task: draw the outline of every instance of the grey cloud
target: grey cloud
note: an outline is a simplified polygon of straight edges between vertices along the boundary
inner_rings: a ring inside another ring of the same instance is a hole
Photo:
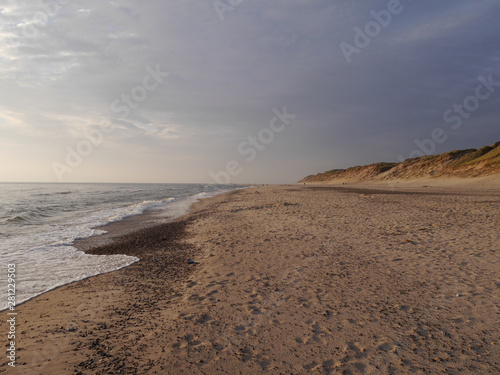
[[[274,107],[287,106],[297,117],[292,126],[272,143],[241,176],[241,180],[259,180],[258,170],[267,176],[282,174],[280,182],[289,181],[297,174],[316,173],[317,166],[346,167],[353,163],[395,159],[399,154],[411,152],[415,137],[427,137],[431,129],[442,124],[442,114],[450,105],[468,96],[479,75],[493,74],[500,79],[497,21],[500,15],[500,5],[497,1],[414,2],[402,1],[405,9],[348,65],[338,45],[343,41],[352,42],[355,26],[361,27],[371,19],[370,11],[386,9],[387,1],[337,1],[315,0],[244,1],[221,22],[210,2],[124,0],[119,2],[79,0],[65,3],[45,24],[37,24],[39,33],[33,38],[22,38],[22,25],[41,9],[36,3],[6,1],[1,14],[3,24],[0,35],[4,42],[0,64],[0,118],[3,109],[8,122],[16,112],[25,129],[34,129],[42,144],[45,137],[52,146],[58,138],[60,150],[76,141],[75,129],[94,127],[103,117],[124,128],[106,138],[117,152],[127,153],[136,146],[142,152],[149,147],[152,153],[176,160],[175,154],[182,155],[185,164],[177,163],[183,177],[191,167],[198,178],[201,171],[222,168],[228,160],[240,157],[236,151],[239,142],[268,124]],[[459,131],[453,132],[442,150],[493,143],[499,110],[493,100],[484,103]],[[158,66],[172,74],[125,118],[120,118],[109,109],[112,103],[141,83],[148,66]],[[302,156],[301,170],[288,173],[281,168],[285,159],[296,160],[298,154]],[[7,134],[13,137],[17,125],[13,124]]]

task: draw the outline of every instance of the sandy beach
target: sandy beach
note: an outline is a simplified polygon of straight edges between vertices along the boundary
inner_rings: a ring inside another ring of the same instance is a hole
[[[309,186],[264,186],[235,191],[197,202],[189,214],[172,223],[139,229],[133,222],[126,223],[129,232],[103,244],[84,240],[77,246],[93,254],[125,254],[139,257],[141,261],[123,269],[58,288],[17,307],[17,348],[16,368],[11,368],[3,359],[0,373],[13,374],[396,374],[499,374],[500,367],[498,305],[500,301],[498,269],[500,194],[497,184],[481,188],[417,187],[413,188]],[[2,319],[1,332],[8,332],[6,319]]]

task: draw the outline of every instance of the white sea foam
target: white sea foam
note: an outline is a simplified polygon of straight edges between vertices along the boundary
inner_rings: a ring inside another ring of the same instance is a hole
[[[16,303],[18,304],[57,287],[92,276],[116,270],[130,265],[140,259],[125,255],[90,255],[78,250],[72,245],[75,240],[103,234],[104,230],[94,228],[118,221],[130,216],[140,214],[147,210],[154,210],[160,217],[172,219],[186,214],[193,202],[218,194],[227,190],[220,190],[212,192],[201,192],[188,197],[169,198],[160,200],[148,200],[127,206],[83,212],[79,217],[73,216],[70,220],[51,221],[48,225],[34,227],[35,231],[31,233],[25,229],[22,235],[14,235],[3,239],[0,244],[0,264],[16,264]],[[7,298],[1,298],[0,303],[0,310],[7,308]],[[3,290],[7,290],[6,280],[0,278],[0,286]]]
[[[90,255],[78,250],[72,246],[50,246],[38,248],[31,253],[17,254],[13,257],[4,257],[8,259],[1,259],[1,263],[6,265],[10,263],[16,264],[16,304],[24,302],[36,296],[60,286],[92,276],[116,270],[130,265],[139,260],[138,258],[124,255]],[[7,299],[0,302],[0,310],[7,308]]]
[[[94,228],[118,221],[130,216],[139,214],[152,207],[164,207],[170,202],[174,201],[174,197],[160,201],[147,201],[121,208],[116,208],[94,212],[80,218],[67,223],[61,223],[39,228],[36,234],[15,237],[4,240],[0,246],[0,264],[6,264],[13,263],[17,265],[17,279],[16,302],[20,303],[59,286],[99,274],[105,273],[125,267],[139,260],[138,258],[124,255],[89,255],[71,246],[75,240],[89,237],[105,233],[105,231]],[[7,308],[7,300],[0,301],[0,310]]]

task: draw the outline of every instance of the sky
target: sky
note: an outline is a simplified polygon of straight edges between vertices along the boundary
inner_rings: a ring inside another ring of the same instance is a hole
[[[498,0],[415,1],[407,0],[213,0],[195,1],[173,0],[52,0],[38,1],[0,0],[0,181],[33,182],[136,182],[293,183],[306,176],[327,170],[383,161],[400,161],[410,157],[489,145],[500,140],[500,36],[498,27],[500,4]]]

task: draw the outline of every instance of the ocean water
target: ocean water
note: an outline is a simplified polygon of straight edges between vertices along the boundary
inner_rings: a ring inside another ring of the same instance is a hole
[[[7,308],[7,264],[16,264],[16,305],[59,286],[95,275],[119,269],[138,261],[135,257],[123,255],[88,255],[72,246],[75,240],[99,235],[106,232],[95,228],[135,215],[154,210],[160,217],[173,218],[186,213],[192,203],[199,199],[237,188],[237,186],[196,184],[60,184],[0,183],[0,268],[0,286],[1,290],[0,310]]]

